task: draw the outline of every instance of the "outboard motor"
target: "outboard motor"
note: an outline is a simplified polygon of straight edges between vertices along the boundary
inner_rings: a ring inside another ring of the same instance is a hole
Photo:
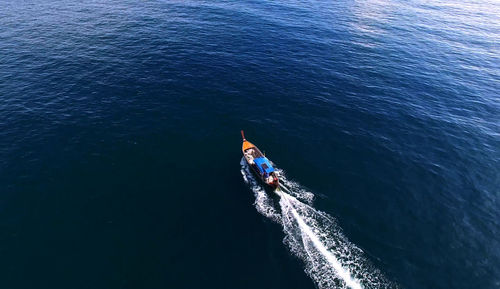
[[[277,185],[278,183],[278,179],[276,175],[273,175],[273,184]]]

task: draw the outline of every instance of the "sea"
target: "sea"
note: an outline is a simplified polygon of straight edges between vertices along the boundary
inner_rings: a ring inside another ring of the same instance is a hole
[[[234,1],[152,0],[148,1],[114,0],[1,0],[0,5],[0,289],[95,289],[180,288],[283,289],[382,288],[435,289],[500,288],[500,2],[496,0],[246,0]],[[263,186],[242,158],[240,131],[272,161],[280,177],[281,189],[274,192]]]

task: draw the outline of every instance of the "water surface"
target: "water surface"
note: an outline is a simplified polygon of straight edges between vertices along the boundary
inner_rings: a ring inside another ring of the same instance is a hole
[[[147,1],[6,1],[1,4],[0,17],[0,288],[317,288],[322,283],[306,274],[307,264],[283,243],[287,229],[259,213],[254,192],[240,177],[240,128],[294,181],[315,195],[312,208],[333,220],[349,243],[363,251],[363,256],[383,277],[403,288],[496,288],[500,286],[500,97],[500,7],[496,1],[276,1]]]

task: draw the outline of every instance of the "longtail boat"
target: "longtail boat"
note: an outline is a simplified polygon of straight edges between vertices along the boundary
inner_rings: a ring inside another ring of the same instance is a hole
[[[274,190],[279,187],[279,181],[277,172],[274,168],[271,163],[261,151],[256,146],[245,139],[244,132],[245,131],[241,130],[241,134],[243,142],[242,146],[242,150],[244,157],[248,164],[252,169],[256,176],[265,184]]]

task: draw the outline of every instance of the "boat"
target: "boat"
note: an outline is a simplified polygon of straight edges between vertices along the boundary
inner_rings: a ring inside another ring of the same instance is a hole
[[[253,171],[263,183],[269,187],[274,190],[278,189],[279,185],[278,173],[274,168],[270,161],[266,157],[256,146],[245,139],[244,132],[245,131],[241,130],[241,134],[243,142],[242,146],[242,150],[244,157],[246,161]]]

